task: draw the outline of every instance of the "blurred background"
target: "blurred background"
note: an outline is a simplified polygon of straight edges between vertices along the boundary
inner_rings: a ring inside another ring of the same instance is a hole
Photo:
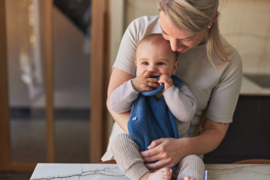
[[[54,96],[55,128],[56,162],[89,162],[89,127],[90,93],[90,46],[90,0],[54,0],[53,15],[53,30]],[[24,0],[7,0],[6,6],[8,64],[10,119],[12,154],[12,161],[17,162],[46,162],[45,114],[45,103],[44,62],[44,28],[42,22],[45,8],[40,8],[43,0],[34,1]]]
[[[92,0],[53,0],[53,45],[54,101],[55,163],[89,163],[91,115],[91,87],[91,42],[92,29],[91,25],[92,17]],[[46,163],[46,122],[45,111],[46,107],[45,76],[44,43],[46,39],[43,22],[47,11],[43,7],[45,0],[5,0],[5,7],[8,73],[8,93],[10,117],[10,141],[12,162],[33,163]],[[242,96],[255,96],[259,98],[268,99],[270,92],[270,1],[264,0],[229,0],[220,2],[220,33],[241,55],[243,63],[243,86],[241,90]],[[109,44],[109,55],[107,63],[108,68],[106,73],[110,74],[111,67],[115,59],[122,36],[129,23],[136,18],[145,15],[158,15],[157,0],[104,0],[110,7],[105,11],[110,28],[104,30],[110,35],[106,36],[104,42]],[[108,138],[113,121],[110,117],[108,127],[103,130]],[[14,178],[13,174],[0,173],[0,179],[10,179]],[[253,113],[265,114],[265,112],[257,111]],[[28,177],[29,173],[24,175],[20,174],[21,177]],[[103,149],[106,149],[106,141]]]

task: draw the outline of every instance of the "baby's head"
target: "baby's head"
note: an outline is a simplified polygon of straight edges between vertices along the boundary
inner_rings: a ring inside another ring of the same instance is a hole
[[[158,76],[162,75],[163,74],[167,74],[170,78],[170,76],[175,74],[176,71],[179,66],[179,61],[177,61],[177,53],[172,51],[170,45],[169,41],[165,40],[162,36],[161,34],[151,34],[145,38],[140,41],[137,46],[135,63],[137,67],[137,76],[142,76],[147,70],[149,73],[149,77]]]

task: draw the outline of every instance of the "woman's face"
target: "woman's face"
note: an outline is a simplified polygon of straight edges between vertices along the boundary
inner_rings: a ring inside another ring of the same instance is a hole
[[[180,53],[183,53],[188,51],[194,47],[198,45],[205,44],[207,39],[207,35],[208,29],[206,29],[198,33],[188,33],[180,29],[176,29],[174,25],[171,22],[169,18],[165,13],[165,12],[161,10],[160,13],[160,26],[162,30],[162,34],[164,38],[170,42],[170,44],[172,51],[176,51]]]

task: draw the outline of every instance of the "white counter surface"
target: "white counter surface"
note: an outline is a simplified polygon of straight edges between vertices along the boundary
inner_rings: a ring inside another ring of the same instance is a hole
[[[242,79],[242,87],[241,85],[240,95],[254,95],[256,96],[261,95],[265,95],[269,96],[270,94],[270,88],[263,88],[250,80],[248,78],[244,77]]]
[[[116,164],[38,164],[35,169],[30,180],[92,180],[129,180],[120,170]],[[208,172],[208,180],[270,180],[270,165],[263,165],[247,164],[243,165],[237,164],[206,164],[206,169]]]

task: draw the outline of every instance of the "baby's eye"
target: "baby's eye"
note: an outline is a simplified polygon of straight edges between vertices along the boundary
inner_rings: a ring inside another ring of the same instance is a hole
[[[148,62],[142,62],[143,65],[148,65]]]
[[[160,62],[158,62],[157,65],[164,65],[166,63]]]

